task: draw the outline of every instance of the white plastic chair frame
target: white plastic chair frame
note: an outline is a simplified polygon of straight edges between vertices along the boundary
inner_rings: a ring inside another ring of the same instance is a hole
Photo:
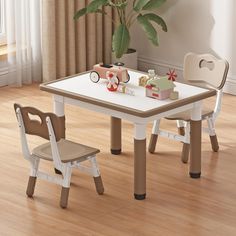
[[[43,113],[45,114],[49,114],[49,116],[46,116],[46,122],[48,130],[48,134],[50,142],[52,153],[52,157],[54,166],[57,170],[61,171],[61,176],[53,176],[44,172],[39,171],[40,158],[35,155],[30,151],[28,146],[25,127],[24,122],[21,111],[22,107],[15,103],[15,110],[17,118],[20,131],[21,143],[23,155],[25,159],[29,161],[31,166],[30,175],[27,188],[26,193],[28,197],[32,197],[34,193],[35,186],[37,178],[45,180],[62,186],[60,204],[61,208],[66,208],[68,203],[68,199],[69,193],[71,176],[72,172],[72,168],[77,168],[84,172],[93,176],[96,188],[98,194],[103,194],[104,189],[99,169],[96,160],[96,155],[92,155],[87,157],[81,161],[81,160],[72,161],[64,162],[61,161],[57,143],[58,140],[56,138],[53,127],[52,122],[50,118],[52,115],[56,117],[56,115],[52,113]],[[81,162],[85,160],[90,161],[91,167],[81,165]],[[34,109],[40,112],[40,111],[34,108],[29,107],[30,109]]]
[[[215,123],[216,119],[220,112],[221,108],[221,104],[223,93],[223,87],[225,83],[229,67],[229,65],[227,61],[217,58],[209,54],[204,54],[198,55],[193,53],[189,53],[185,56],[184,63],[184,77],[185,81],[194,85],[198,85],[202,87],[211,88],[215,89],[217,91],[216,100],[215,106],[213,111],[202,115],[202,120],[207,120],[207,127],[202,128],[203,132],[205,132],[209,134],[211,142],[212,150],[216,152],[219,150],[218,142],[215,130]],[[149,145],[149,152],[154,154],[158,136],[165,137],[174,140],[183,142],[182,154],[181,156],[182,162],[187,163],[190,149],[190,119],[184,120],[179,118],[177,113],[175,116],[165,118],[171,120],[177,120],[178,134],[172,133],[164,130],[160,130],[160,120],[155,120],[153,126],[152,133]]]

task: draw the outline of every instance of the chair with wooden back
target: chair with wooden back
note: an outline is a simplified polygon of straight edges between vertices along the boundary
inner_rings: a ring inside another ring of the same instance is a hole
[[[227,61],[219,59],[212,55],[208,54],[200,54],[188,53],[184,59],[184,79],[186,83],[205,88],[215,89],[217,91],[216,100],[214,107],[209,107],[203,108],[202,115],[202,120],[207,120],[207,128],[202,129],[209,134],[213,151],[217,152],[219,148],[217,137],[215,131],[215,123],[216,119],[220,112],[221,106],[221,102],[223,93],[223,89],[227,76],[229,65]],[[182,156],[182,162],[187,163],[189,154],[190,146],[190,129],[191,111],[185,111],[165,118],[171,120],[177,121],[178,130],[179,135],[170,133],[166,131],[160,130],[160,120],[156,120],[154,123],[151,138],[149,145],[149,152],[154,153],[156,145],[158,135],[171,138],[177,141],[183,141]]]
[[[69,193],[72,168],[77,168],[92,175],[94,179],[95,184],[98,194],[103,194],[104,190],[102,180],[96,160],[96,154],[100,152],[98,149],[70,141],[64,138],[65,134],[65,120],[52,113],[44,113],[37,109],[32,107],[23,107],[18,104],[14,104],[14,106],[20,130],[21,141],[24,158],[30,162],[31,166],[31,170],[26,193],[29,198],[33,196],[37,178],[52,182],[62,186],[60,202],[60,206],[63,208],[67,207]],[[53,162],[54,168],[61,172],[61,176],[54,176],[39,170],[39,164],[41,159]],[[34,148],[31,152],[28,146],[27,135],[35,135],[47,140],[47,142]],[[87,160],[91,162],[91,167],[81,165],[82,162]]]

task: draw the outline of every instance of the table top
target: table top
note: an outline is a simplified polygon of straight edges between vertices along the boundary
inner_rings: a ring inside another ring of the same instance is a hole
[[[134,91],[135,95],[133,96],[118,92],[111,92],[106,89],[106,79],[101,79],[97,84],[91,81],[89,76],[90,72],[87,72],[46,83],[40,84],[40,89],[51,93],[75,99],[115,110],[123,112],[140,117],[148,117],[157,114],[185,105],[216,95],[216,90],[206,89],[181,83],[175,82],[176,87],[175,90],[179,92],[179,100],[173,100],[169,99],[163,100],[159,100],[151,98],[145,96],[145,88],[137,85],[141,76],[146,75],[145,73],[129,70],[130,80],[126,85],[130,89]]]

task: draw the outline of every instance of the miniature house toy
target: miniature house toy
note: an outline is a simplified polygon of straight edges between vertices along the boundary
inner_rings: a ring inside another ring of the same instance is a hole
[[[161,100],[169,98],[171,94],[174,90],[175,85],[172,80],[168,80],[168,77],[164,77],[160,78],[155,78],[148,80],[146,87],[146,96],[149,97]]]

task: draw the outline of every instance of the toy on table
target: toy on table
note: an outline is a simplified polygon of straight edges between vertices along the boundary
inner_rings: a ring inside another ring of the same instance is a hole
[[[174,68],[172,71],[170,68],[168,74],[167,72],[168,80],[170,80],[175,81],[177,77],[177,75]]]
[[[123,93],[133,96],[135,95],[135,94],[134,90],[133,90],[129,88],[125,85],[121,84],[119,84],[118,87],[117,91]]]
[[[127,68],[121,66],[117,66],[113,65],[100,63],[93,66],[93,71],[91,71],[90,76],[90,80],[95,83],[96,83],[101,79],[99,78],[107,79],[106,74],[108,71],[111,72],[115,73],[117,78],[119,81],[120,82],[128,83],[130,79]]]
[[[174,90],[175,85],[172,80],[168,80],[168,77],[164,77],[158,78],[156,77],[147,81],[147,85],[145,86],[146,90],[146,96],[149,97],[161,100],[169,98],[171,94]]]
[[[129,88],[125,85],[124,84],[120,84],[118,79],[115,73],[113,72],[107,71],[106,75],[107,81],[107,89],[112,92],[119,91],[117,92],[128,94],[133,96],[135,95],[134,91]]]
[[[177,91],[172,91],[170,95],[170,99],[173,100],[177,100],[179,97],[179,92]]]
[[[108,82],[107,85],[107,89],[110,91],[117,91],[119,83],[119,79],[117,77],[116,73],[108,71],[106,73],[106,77]]]
[[[151,69],[149,70],[148,71],[148,76],[143,76],[139,78],[139,86],[145,87],[147,85],[147,81],[154,78],[156,76],[155,71],[156,70]]]
[[[168,80],[174,81],[173,82],[175,81],[177,77],[177,72],[176,74],[175,69],[171,70],[170,68],[168,74],[167,72]],[[170,99],[175,100],[179,98],[179,92],[177,91],[173,91],[170,95]]]

